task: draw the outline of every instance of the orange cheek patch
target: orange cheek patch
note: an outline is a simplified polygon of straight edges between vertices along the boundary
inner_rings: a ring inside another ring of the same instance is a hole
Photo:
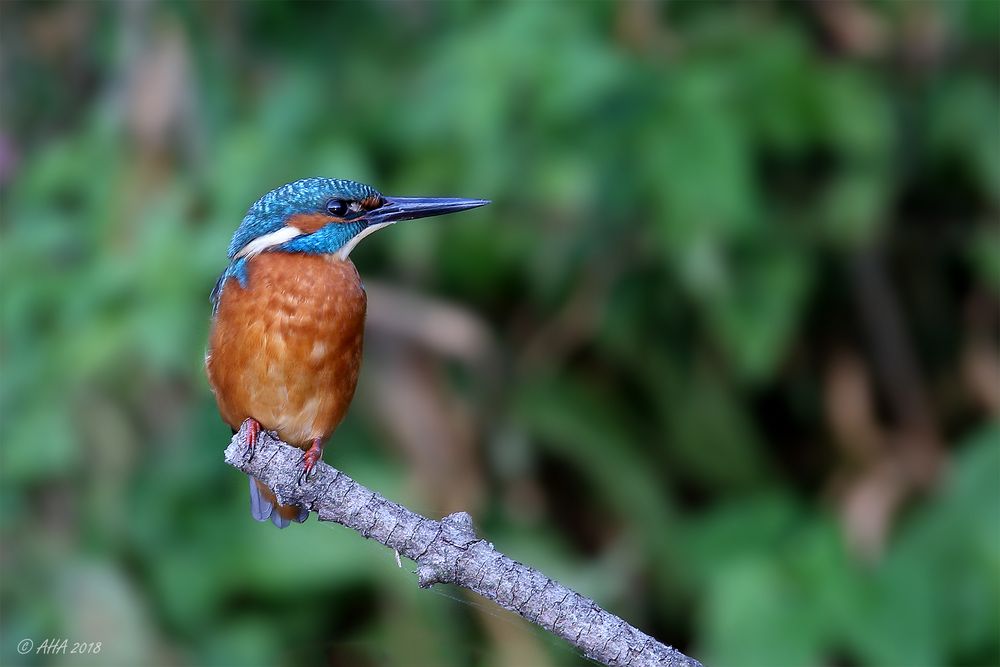
[[[366,210],[372,210],[377,208],[381,206],[385,202],[381,196],[374,195],[361,200],[360,203],[361,207]]]
[[[310,234],[331,223],[344,222],[343,220],[325,214],[313,213],[308,214],[297,214],[289,217],[285,225],[294,227],[300,230],[305,234]]]

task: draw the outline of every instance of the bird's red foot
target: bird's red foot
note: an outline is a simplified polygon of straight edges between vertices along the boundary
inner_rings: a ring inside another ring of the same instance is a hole
[[[302,459],[303,463],[303,471],[299,478],[299,484],[306,483],[314,470],[317,462],[322,458],[323,450],[323,444],[320,438],[313,439],[311,447],[303,453]]]
[[[246,463],[252,460],[254,454],[258,436],[259,436],[261,429],[261,424],[253,418],[247,418],[243,424],[247,429],[246,441],[247,449]]]

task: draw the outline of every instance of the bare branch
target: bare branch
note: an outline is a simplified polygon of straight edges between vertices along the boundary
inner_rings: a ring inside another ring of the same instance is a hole
[[[661,643],[603,609],[592,600],[573,591],[532,568],[515,561],[495,549],[493,544],[477,536],[469,513],[458,512],[438,521],[423,517],[365,487],[320,461],[311,480],[299,485],[302,452],[263,432],[258,437],[253,458],[248,461],[244,430],[239,431],[225,451],[226,462],[266,483],[282,503],[304,506],[317,513],[320,521],[334,521],[378,542],[417,563],[418,584],[426,589],[436,583],[451,583],[473,591],[573,644],[589,658],[611,666],[646,667],[651,666],[702,667],[698,661]]]

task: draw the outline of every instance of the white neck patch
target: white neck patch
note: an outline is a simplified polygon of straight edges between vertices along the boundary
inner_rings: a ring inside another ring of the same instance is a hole
[[[342,260],[346,260],[349,256],[350,252],[356,247],[361,240],[378,230],[395,223],[393,221],[375,224],[367,227],[351,239],[337,251],[337,256]]]
[[[246,257],[251,257],[260,253],[269,248],[284,243],[300,236],[304,233],[301,230],[293,226],[285,226],[271,233],[256,238],[248,243],[235,254],[234,259]]]

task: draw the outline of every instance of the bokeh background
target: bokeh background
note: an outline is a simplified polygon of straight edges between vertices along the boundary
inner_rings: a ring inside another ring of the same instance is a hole
[[[371,182],[388,194],[490,197],[488,209],[386,229],[352,254],[368,286],[370,306],[365,363],[354,408],[327,448],[326,460],[389,497],[431,516],[467,509],[493,542],[709,665],[893,667],[1000,664],[1000,226],[1000,3],[996,2],[586,2],[469,3],[5,2],[0,6],[3,357],[0,426],[0,662],[7,665],[399,665],[541,667],[587,663],[564,643],[457,589],[422,591],[386,550],[345,529],[311,521],[284,531],[250,520],[245,479],[221,461],[230,433],[217,414],[202,371],[212,288],[233,230],[257,196],[292,179],[322,174]],[[17,640],[102,641],[98,657],[17,655]]]

